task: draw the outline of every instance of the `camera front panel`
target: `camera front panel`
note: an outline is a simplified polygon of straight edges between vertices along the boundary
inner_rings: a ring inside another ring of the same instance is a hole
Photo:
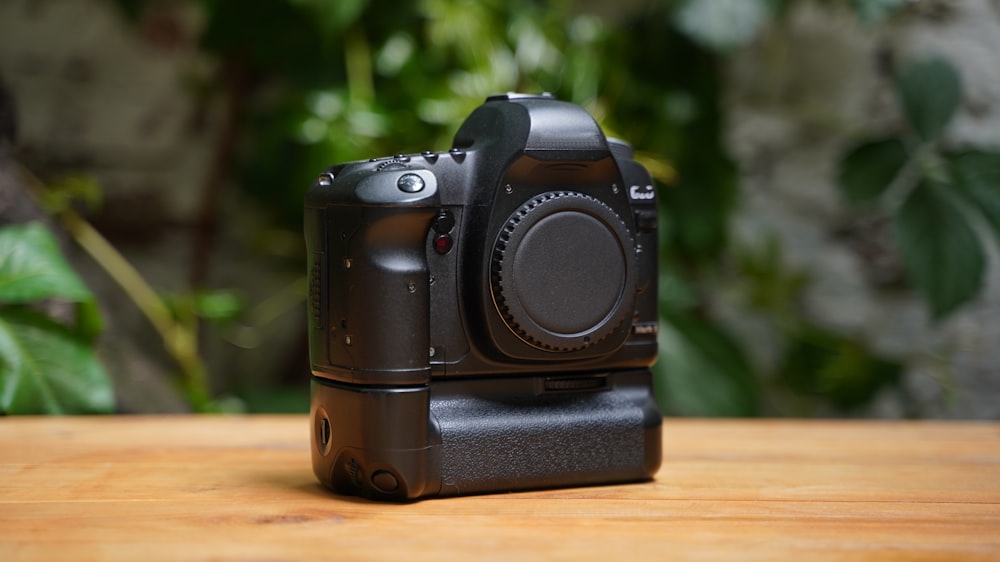
[[[592,161],[546,161],[523,155],[501,172],[472,178],[466,186],[445,186],[443,195],[447,200],[449,187],[489,192],[490,198],[480,204],[442,206],[428,228],[425,247],[430,278],[430,362],[435,376],[514,375],[558,371],[647,368],[656,359],[657,306],[656,302],[657,246],[655,191],[645,169],[627,158],[609,155]],[[470,161],[487,159],[483,154],[469,153]]]
[[[507,169],[496,190],[484,256],[486,322],[492,342],[501,354],[512,359],[549,362],[576,361],[605,356],[621,346],[628,335],[634,313],[637,267],[630,208],[615,161],[610,156],[596,161],[543,161],[524,155]]]

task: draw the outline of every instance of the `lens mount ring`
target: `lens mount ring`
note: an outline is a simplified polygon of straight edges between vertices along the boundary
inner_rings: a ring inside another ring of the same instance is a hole
[[[634,240],[624,220],[605,203],[589,195],[572,191],[553,191],[541,194],[527,201],[508,218],[494,244],[490,266],[490,286],[495,306],[507,327],[523,341],[538,349],[554,352],[570,352],[590,347],[606,339],[634,314],[636,274]]]

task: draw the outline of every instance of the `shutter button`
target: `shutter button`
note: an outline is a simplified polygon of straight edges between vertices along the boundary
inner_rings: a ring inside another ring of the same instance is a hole
[[[399,177],[396,183],[398,189],[404,192],[411,193],[416,193],[422,191],[425,186],[425,182],[418,174],[408,173]]]

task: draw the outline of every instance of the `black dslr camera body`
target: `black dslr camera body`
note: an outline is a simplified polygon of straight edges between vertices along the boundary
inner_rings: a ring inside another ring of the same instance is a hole
[[[505,94],[491,97],[462,124],[449,151],[404,154],[333,166],[320,175],[305,197],[305,233],[309,257],[309,347],[313,375],[311,409],[313,469],[321,482],[337,492],[390,500],[523,489],[646,480],[653,476],[661,461],[661,417],[652,395],[650,370],[657,353],[657,217],[653,181],[625,143],[607,139],[592,117],[581,107],[542,95]]]

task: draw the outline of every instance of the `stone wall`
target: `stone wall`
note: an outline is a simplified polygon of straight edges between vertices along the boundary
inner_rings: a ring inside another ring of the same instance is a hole
[[[47,181],[58,181],[62,173],[83,172],[95,178],[103,192],[103,201],[91,219],[159,293],[180,294],[188,291],[193,254],[198,251],[198,219],[222,132],[224,111],[218,96],[207,95],[215,78],[215,63],[199,54],[196,44],[200,23],[196,1],[164,2],[137,25],[127,20],[109,0],[0,0],[0,77],[16,101],[18,157],[30,167],[48,172]],[[100,300],[107,325],[98,351],[115,380],[121,408],[126,411],[171,411],[189,408],[175,388],[176,365],[165,354],[163,344],[148,322],[106,273],[71,243],[66,245],[70,258]],[[209,250],[213,258],[204,287],[236,289],[251,304],[260,302],[294,282],[305,268],[290,268],[288,259],[267,258],[252,247],[259,242],[262,215],[226,184],[218,234]],[[294,371],[306,382],[305,361],[289,362],[288,352],[274,352],[294,344],[303,322],[300,307],[286,311],[263,329],[208,330],[202,337],[216,388],[229,388],[275,378],[275,372]]]
[[[932,324],[921,300],[895,286],[903,273],[886,221],[852,215],[843,206],[835,184],[836,166],[841,154],[858,141],[888,132],[903,119],[891,83],[891,67],[920,57],[937,56],[950,61],[960,73],[966,95],[947,135],[947,144],[1000,150],[1000,1],[966,0],[952,2],[925,2],[908,9],[887,24],[866,30],[848,10],[806,2],[797,3],[788,17],[771,25],[752,45],[729,58],[726,85],[727,144],[741,171],[743,199],[734,222],[734,239],[742,244],[759,245],[771,236],[780,242],[788,269],[804,272],[810,280],[804,296],[805,315],[816,323],[859,336],[879,353],[904,361],[909,368],[903,385],[924,416],[1000,418],[1000,266],[996,247],[992,248],[985,286],[979,298],[938,325]],[[758,350],[756,360],[765,364],[776,360],[776,336],[760,324],[741,317],[733,303],[720,296],[717,312]],[[896,417],[905,411],[896,394],[886,393],[868,413]]]

